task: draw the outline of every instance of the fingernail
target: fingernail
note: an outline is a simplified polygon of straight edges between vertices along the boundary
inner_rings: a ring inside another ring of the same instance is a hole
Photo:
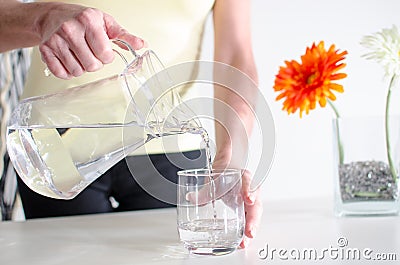
[[[249,234],[251,238],[254,238],[256,234],[256,230],[253,228],[252,227],[249,231]]]
[[[73,77],[73,75],[68,74],[64,77],[66,78],[62,77],[62,78],[68,80],[72,79]]]
[[[250,194],[247,198],[249,203],[254,203],[255,201],[255,196],[252,194]]]
[[[243,248],[244,248],[248,247],[249,243],[249,240],[246,236],[243,240]]]
[[[138,40],[140,43],[140,45],[144,46],[145,43],[143,39],[139,38]]]

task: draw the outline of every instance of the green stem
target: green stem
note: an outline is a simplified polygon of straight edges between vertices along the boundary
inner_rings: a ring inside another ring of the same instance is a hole
[[[337,119],[340,118],[340,115],[337,109],[334,105],[332,101],[328,100],[328,103],[333,110]]]
[[[344,160],[344,152],[343,147],[340,136],[339,125],[339,121],[340,115],[337,109],[333,103],[332,101],[328,100],[328,103],[334,112],[336,117],[336,131],[338,144],[339,158],[339,163],[340,165],[343,164]]]
[[[389,131],[389,117],[390,103],[392,86],[393,86],[396,75],[393,75],[390,81],[387,95],[386,100],[385,119],[386,148],[388,161],[393,180],[397,183],[397,175],[391,154],[390,138]]]

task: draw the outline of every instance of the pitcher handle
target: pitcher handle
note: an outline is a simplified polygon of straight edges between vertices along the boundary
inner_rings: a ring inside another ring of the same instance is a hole
[[[132,54],[133,55],[133,59],[132,61],[128,63],[128,61],[124,55],[115,49],[111,49],[117,54],[118,54],[125,63],[126,64],[126,68],[130,68],[130,67],[135,61],[138,57],[140,57],[128,42],[125,41],[120,39],[113,39],[112,42],[117,45],[120,46],[119,44],[121,44],[125,46]]]

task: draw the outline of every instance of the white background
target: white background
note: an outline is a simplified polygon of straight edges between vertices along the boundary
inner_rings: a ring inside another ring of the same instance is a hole
[[[277,140],[275,160],[269,175],[263,185],[263,200],[285,199],[307,197],[333,196],[333,166],[331,121],[333,114],[330,108],[318,108],[300,119],[298,113],[290,116],[282,110],[282,102],[275,102],[276,94],[273,90],[274,78],[284,61],[294,59],[299,61],[306,48],[314,42],[325,41],[326,48],[333,44],[341,50],[347,50],[348,54],[345,61],[347,65],[344,70],[349,76],[340,82],[345,87],[345,93],[337,95],[336,105],[343,116],[352,116],[366,114],[383,114],[386,91],[389,80],[383,78],[384,72],[380,65],[360,57],[367,51],[359,44],[362,37],[392,26],[394,24],[400,26],[400,0],[340,0],[336,1],[320,0],[288,0],[282,1],[252,0],[252,25],[253,47],[259,75],[260,89],[268,102],[275,120]],[[203,59],[212,59],[212,23],[210,19],[205,35]],[[394,110],[400,100],[400,96],[395,95],[393,100]],[[257,148],[259,142],[253,141],[252,148]]]
[[[252,28],[253,46],[259,77],[260,88],[270,107],[274,118],[277,139],[275,159],[271,170],[262,187],[262,194],[264,201],[300,198],[317,198],[323,196],[331,197],[333,193],[333,169],[331,121],[333,114],[328,107],[324,109],[318,108],[300,120],[298,113],[290,116],[282,110],[282,103],[274,100],[277,95],[273,90],[274,79],[285,60],[299,60],[306,48],[314,42],[325,41],[326,47],[334,43],[338,49],[349,51],[346,60],[347,65],[344,70],[349,76],[340,82],[345,87],[345,92],[339,95],[335,103],[344,117],[365,114],[384,114],[384,102],[388,80],[383,78],[383,69],[376,63],[360,57],[366,52],[359,44],[361,37],[389,27],[395,24],[400,27],[400,0],[281,0],[252,0]],[[210,16],[205,34],[202,59],[212,60],[213,40],[212,21]],[[249,158],[255,166],[258,162],[259,139],[252,139],[251,147],[255,155]],[[400,100],[400,95],[395,94],[392,103],[395,110]],[[22,219],[21,212],[18,207],[16,220]]]

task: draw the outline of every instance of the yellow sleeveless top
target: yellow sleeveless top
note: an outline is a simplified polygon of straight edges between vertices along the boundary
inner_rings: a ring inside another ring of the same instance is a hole
[[[214,0],[132,0],[128,1],[120,0],[107,1],[91,0],[74,0],[70,1],[60,1],[97,8],[114,17],[117,22],[131,33],[145,40],[148,44],[148,48],[154,51],[166,67],[187,61],[191,61],[199,58],[201,49],[202,37],[206,20],[214,4]],[[84,84],[120,73],[122,69],[120,64],[115,62],[120,59],[116,56],[114,62],[105,66],[99,71],[92,73],[86,73],[82,76],[71,80],[62,80],[52,76],[46,77],[43,72],[46,66],[41,60],[38,49],[34,48],[32,54],[32,61],[22,98],[24,98],[51,93]],[[151,153],[174,152],[198,149],[200,141],[198,136],[187,134],[178,136],[179,150],[164,150],[161,144],[161,139],[155,139],[147,143],[145,148],[137,149],[136,154]],[[194,97],[195,88],[185,96]],[[84,144],[84,139],[76,139]],[[83,137],[91,137],[87,135]]]

